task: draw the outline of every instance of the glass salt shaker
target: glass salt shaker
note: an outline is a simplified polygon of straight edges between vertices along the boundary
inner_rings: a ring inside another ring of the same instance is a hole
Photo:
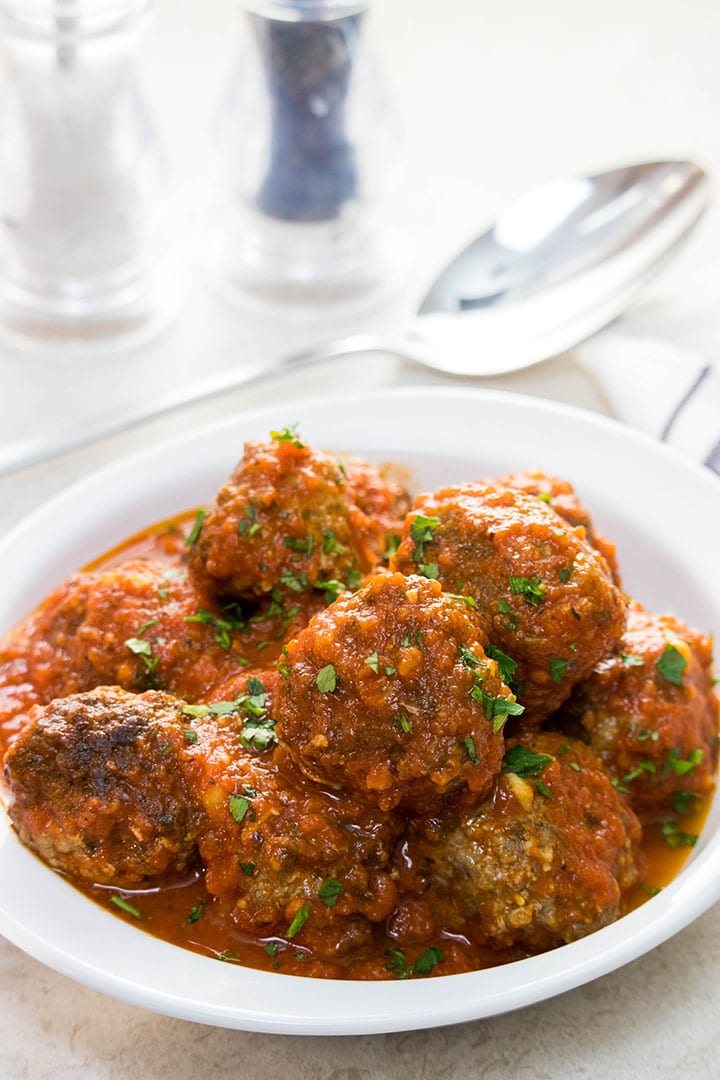
[[[223,112],[220,131],[227,195],[222,215],[222,262],[225,280],[239,301],[316,314],[319,304],[353,309],[384,295],[392,278],[394,260],[391,200],[397,160],[397,128],[379,72],[364,37],[369,0],[242,0],[244,43]]]
[[[39,350],[98,352],[140,342],[159,330],[172,312],[175,285],[168,270],[164,208],[166,201],[166,163],[137,84],[133,63],[136,46],[149,12],[150,0],[0,0],[0,39],[5,65],[0,124],[0,329],[16,345]]]

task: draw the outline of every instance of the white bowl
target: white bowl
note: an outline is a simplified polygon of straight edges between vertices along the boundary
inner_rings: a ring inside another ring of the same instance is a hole
[[[616,541],[625,587],[653,611],[671,611],[704,630],[720,629],[720,576],[716,570],[720,529],[720,484],[709,471],[696,467],[654,442],[602,418],[543,401],[461,387],[457,389],[417,389],[299,403],[290,416],[273,408],[245,415],[138,454],[91,476],[51,501],[15,529],[0,545],[0,632],[7,630],[68,574],[145,525],[208,501],[239,458],[245,438],[266,438],[269,429],[298,421],[303,439],[320,448],[361,453],[376,460],[408,463],[419,489],[535,466],[571,479],[599,527]],[[704,831],[684,869],[670,886],[637,910],[587,938],[539,956],[487,970],[435,979],[375,983],[311,980],[223,964],[156,940],[89,901],[22,847],[3,816],[0,820],[0,933],[44,963],[102,992],[171,1016],[241,1029],[308,1034],[347,1034],[397,1031],[454,1023],[496,1014],[545,999],[602,975],[643,954],[684,927],[720,897],[720,801],[716,798]]]

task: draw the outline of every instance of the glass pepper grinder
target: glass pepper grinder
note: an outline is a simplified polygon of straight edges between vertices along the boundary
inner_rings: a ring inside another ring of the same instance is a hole
[[[243,46],[222,116],[221,137],[227,185],[226,211],[222,216],[223,270],[237,298],[316,313],[318,304],[355,306],[385,292],[392,273],[393,259],[390,202],[397,159],[397,131],[380,75],[364,39],[369,0],[243,0]]]
[[[139,38],[149,12],[150,0],[0,0],[0,44],[5,65],[0,115],[0,330],[16,344],[38,350],[96,352],[142,341],[162,327],[172,311],[175,288],[168,271],[164,210],[166,190],[165,161],[136,82],[133,61]]]

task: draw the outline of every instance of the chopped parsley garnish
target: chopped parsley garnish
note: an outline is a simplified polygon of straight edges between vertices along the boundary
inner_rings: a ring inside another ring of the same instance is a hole
[[[559,578],[562,583],[567,583],[572,573],[573,566],[567,567],[561,569],[559,573]],[[564,535],[564,532],[560,535]]]
[[[243,822],[250,808],[250,803],[247,797],[234,794],[229,796],[228,803],[228,809],[234,821],[239,825]]]
[[[306,902],[296,913],[286,933],[286,938],[293,938],[302,928],[306,922],[310,914],[310,905]]]
[[[502,768],[504,772],[511,772],[522,778],[537,777],[553,760],[552,756],[544,754],[538,754],[519,744],[507,751],[503,759]]]
[[[190,623],[197,623],[211,627],[214,633],[214,640],[225,652],[230,650],[232,643],[232,632],[244,628],[244,621],[234,612],[230,618],[223,618],[214,614],[206,609],[200,608],[196,614],[184,617],[184,621]]]
[[[644,760],[637,763],[623,778],[623,782],[628,783],[642,775],[644,773],[648,773],[654,775],[657,771],[655,762],[651,760]]]
[[[644,660],[642,657],[635,654],[621,654],[620,658],[623,665],[627,667],[639,666],[643,666]]]
[[[397,713],[393,715],[393,722],[399,726],[404,733],[408,734],[412,732],[412,726],[407,716],[401,713]]]
[[[152,672],[156,670],[159,662],[159,658],[152,655],[152,645],[149,641],[136,637],[132,637],[125,640],[124,644],[129,648],[132,653],[140,657],[147,670]]]
[[[517,629],[518,621],[517,615],[513,608],[508,601],[502,598],[498,602],[498,611],[501,613],[509,616],[505,623],[505,628],[511,631]]]
[[[303,449],[304,445],[300,440],[298,434],[298,427],[297,423],[285,427],[279,430],[274,430],[270,432],[271,438],[279,443],[290,442],[296,449]]]
[[[442,949],[438,947],[429,947],[415,962],[412,968],[412,973],[418,975],[429,975],[437,964],[444,962],[444,954]]]
[[[672,807],[677,814],[683,816],[691,812],[692,808],[692,801],[701,797],[698,794],[687,790],[682,790],[674,793],[671,798]]]
[[[326,601],[329,604],[335,601],[340,593],[346,591],[347,587],[343,582],[334,579],[324,582],[316,582],[313,587],[318,590],[326,592]]]
[[[312,553],[314,540],[312,533],[308,533],[304,539],[300,539],[295,537],[286,536],[284,539],[285,546],[294,551],[300,553],[310,556]]]
[[[424,563],[426,546],[433,541],[435,531],[440,523],[439,519],[435,517],[429,517],[419,514],[413,520],[410,527],[410,537],[414,541],[415,545],[412,556],[413,561],[420,564]]]
[[[538,778],[535,782],[535,787],[538,793],[543,797],[548,798],[552,797],[552,793],[546,784],[542,780]]]
[[[665,822],[661,827],[660,833],[662,837],[671,848],[686,847],[694,847],[698,839],[698,835],[688,833],[679,829],[676,822]]]
[[[241,734],[241,741],[244,746],[259,751],[264,751],[271,745],[277,742],[277,736],[275,730],[275,721],[269,717],[264,717],[263,719],[251,718],[244,719]]]
[[[278,670],[281,675],[284,679],[288,679],[290,675],[290,670],[288,666],[285,662],[280,661],[277,665]]]
[[[186,920],[186,924],[191,925],[203,918],[205,911],[206,900],[201,900],[199,904],[192,908]]]
[[[687,665],[688,661],[674,644],[668,643],[665,647],[661,656],[655,664],[659,673],[666,681],[678,686],[682,686],[682,677]]]
[[[384,668],[385,676],[390,677],[397,673],[397,668],[387,664]]]
[[[536,575],[531,578],[523,577],[511,576],[509,580],[511,590],[513,595],[522,596],[530,606],[539,606],[546,594],[547,587],[541,583],[539,576]]]
[[[379,659],[377,650],[376,650],[367,657],[366,656],[365,662],[371,669],[375,674],[379,673]]]
[[[478,765],[480,760],[478,756],[474,740],[472,736],[468,736],[461,740],[461,744],[465,750],[469,759],[473,765]]]
[[[252,877],[255,871],[255,863],[241,862],[240,861],[239,865],[243,873],[247,876]]]
[[[307,575],[303,572],[298,575],[288,570],[283,572],[280,578],[280,582],[288,588],[298,593],[305,591],[308,587],[308,582]]]
[[[469,693],[472,698],[483,706],[486,719],[493,722],[493,731],[496,735],[503,726],[507,716],[518,716],[524,712],[524,706],[513,700],[502,696],[494,696],[483,688],[477,681]]]
[[[471,669],[479,666],[481,662],[465,645],[460,644],[458,650],[461,663],[466,667]]]
[[[661,888],[645,883],[641,883],[640,886],[642,892],[647,896],[651,898],[658,895],[662,891]]]
[[[611,777],[611,785],[616,788],[620,792],[624,794],[630,794],[629,789],[621,783],[616,776]]]
[[[509,656],[493,645],[488,645],[485,650],[487,655],[497,663],[499,673],[504,682],[506,682],[511,689],[515,690],[514,681],[514,674],[517,668],[517,663]]]
[[[193,745],[197,744],[198,740],[197,734],[191,729],[184,729],[184,736],[187,743]]]
[[[346,580],[347,586],[350,590],[354,590],[358,588],[362,582],[362,575],[356,568],[351,568],[347,574]]]
[[[337,674],[334,666],[330,663],[321,668],[316,677],[316,686],[321,693],[331,693],[336,690],[337,682]]]
[[[329,908],[333,907],[344,891],[343,885],[336,878],[327,878],[321,883],[318,894],[325,905]]]
[[[551,677],[553,683],[560,683],[564,676],[569,662],[567,659],[552,657],[549,662]]]
[[[400,536],[394,533],[388,532],[386,535],[386,549],[384,555],[384,560],[389,560],[398,550],[401,541]]]
[[[199,509],[196,514],[196,517],[192,529],[184,541],[184,545],[187,547],[194,545],[198,539],[205,519],[207,515],[207,511],[204,509]]]
[[[281,943],[276,941],[272,941],[265,945],[264,949],[269,956],[273,958],[277,956],[279,951],[281,951],[282,947]]]
[[[464,603],[471,608],[476,609],[478,605],[474,597],[465,594],[449,593],[444,594],[450,598]]]
[[[330,554],[334,553],[341,554],[346,554],[349,549],[344,545],[337,541],[333,530],[329,529],[324,531],[323,546],[323,550],[324,554]]]
[[[667,762],[664,771],[665,776],[671,771],[679,776],[683,776],[689,773],[698,765],[703,761],[703,750],[698,748],[691,751],[688,759],[681,759],[679,748],[675,748],[669,752]]]
[[[644,730],[639,732],[637,736],[637,741],[644,741],[651,740],[657,742],[659,738],[659,732],[656,730]]]
[[[411,966],[403,951],[399,949],[386,950],[386,955],[389,959],[386,968],[396,978],[400,980],[408,979],[411,975],[430,975],[436,964],[444,962],[444,954],[442,948],[431,946]]]
[[[256,519],[256,508],[252,503],[244,510],[244,517],[239,520],[237,527],[237,534],[242,537],[246,534],[250,538],[260,531],[261,526]]]
[[[582,771],[581,767],[577,762],[573,761],[572,760],[569,764],[569,765],[574,771],[578,773]]]
[[[143,915],[139,910],[122,897],[116,894],[112,894],[109,901],[121,910],[137,919],[142,919]]]
[[[418,566],[418,570],[421,575],[431,580],[437,580],[439,577],[439,569],[436,563],[420,563]]]

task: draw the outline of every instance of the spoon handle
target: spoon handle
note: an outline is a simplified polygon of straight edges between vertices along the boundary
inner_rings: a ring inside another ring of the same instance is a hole
[[[109,436],[132,428],[146,421],[170,414],[192,404],[211,399],[240,387],[260,385],[301,369],[373,351],[382,351],[410,359],[401,342],[373,335],[356,335],[287,357],[264,369],[231,368],[178,387],[160,397],[134,403],[124,411],[112,416],[104,416],[83,424],[70,431],[17,440],[0,447],[0,477],[49,460],[58,455],[90,444]]]

